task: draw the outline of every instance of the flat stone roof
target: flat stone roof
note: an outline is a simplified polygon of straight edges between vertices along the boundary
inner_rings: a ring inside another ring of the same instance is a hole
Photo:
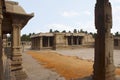
[[[25,10],[17,3],[19,2],[11,1],[5,1],[6,8],[6,12],[16,13],[21,14],[26,14]]]
[[[37,33],[39,34],[35,34],[31,36],[31,38],[43,36],[49,36],[47,37],[51,36],[54,36],[56,34],[61,34],[67,36],[85,36],[87,34],[83,33]]]

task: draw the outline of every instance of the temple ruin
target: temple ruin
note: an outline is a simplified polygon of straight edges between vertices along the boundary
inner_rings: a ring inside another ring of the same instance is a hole
[[[54,49],[69,48],[73,48],[88,47],[93,47],[94,45],[94,39],[92,35],[85,33],[58,33],[54,32],[56,33],[41,33],[35,34],[31,36],[31,41],[32,43],[31,48],[36,50],[47,49]]]
[[[114,37],[114,49],[120,49],[120,37]]]
[[[22,63],[21,52],[21,48],[20,41],[21,43],[20,36],[20,32],[21,30],[33,16],[33,14],[26,14],[26,13],[23,9],[17,2],[9,1],[0,0],[0,45],[0,80],[7,80],[8,78],[11,80],[25,80],[26,76],[23,70]],[[113,37],[111,33],[112,23],[112,9],[109,0],[96,0],[97,2],[95,8],[95,25],[97,30],[97,34],[95,40],[95,56],[93,76],[93,80],[115,80],[115,72],[114,74],[115,69],[113,61]],[[83,41],[84,36],[79,36],[81,35],[76,36],[76,34],[54,34],[54,37],[53,34],[49,34],[49,36],[44,36],[43,34],[39,35],[38,33],[38,37],[35,37],[34,35],[32,42],[34,42],[38,41],[39,44],[35,43],[32,44],[32,48],[36,48],[40,49],[43,47],[51,47],[54,45],[54,48],[61,47],[65,46],[66,44],[69,45],[73,45],[71,44],[78,45],[83,44],[84,39]],[[8,33],[12,35],[12,44],[10,50],[12,51],[8,51],[9,57],[7,55],[7,61],[9,58],[10,62],[5,64],[6,60],[4,60],[3,56],[6,56],[5,49],[3,45],[3,38],[5,42],[6,35]],[[7,74],[8,71],[11,74]],[[6,72],[6,69],[5,68],[8,68]],[[69,35],[73,35],[73,36],[69,36]],[[54,44],[51,43],[55,43],[55,46]],[[65,39],[60,39],[63,38]],[[73,38],[74,37],[74,40]]]

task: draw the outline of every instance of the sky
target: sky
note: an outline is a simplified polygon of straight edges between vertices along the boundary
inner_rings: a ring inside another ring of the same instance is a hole
[[[19,5],[23,7],[26,12],[26,13],[31,14],[29,13],[34,13],[34,16],[27,24],[22,30],[21,33],[23,34],[36,33],[45,32],[49,32],[50,29],[55,30],[63,31],[64,30],[69,31],[73,31],[75,29],[79,30],[82,29],[85,31],[92,32],[96,32],[95,26],[94,23],[94,9],[96,1],[97,0],[12,0],[19,2]],[[111,2],[112,8],[113,21],[112,32],[113,33],[118,32],[116,31],[120,32],[120,0],[108,0]]]

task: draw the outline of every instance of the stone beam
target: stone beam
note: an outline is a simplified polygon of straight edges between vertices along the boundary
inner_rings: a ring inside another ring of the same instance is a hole
[[[95,54],[94,69],[94,73],[93,80],[115,80],[115,72],[114,74],[115,69],[113,61],[113,35],[111,34],[112,22],[112,11],[110,2],[107,0],[97,0],[97,2],[95,8],[95,25],[97,30],[97,34],[95,40]]]

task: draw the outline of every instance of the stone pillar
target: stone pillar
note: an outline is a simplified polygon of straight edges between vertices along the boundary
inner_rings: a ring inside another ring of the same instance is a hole
[[[75,41],[77,41],[77,45],[79,45],[79,36],[77,36],[77,40]]]
[[[72,33],[71,40],[71,45],[73,45],[73,35]]]
[[[31,47],[33,50],[33,38],[31,38]]]
[[[2,20],[3,18],[0,11],[0,79],[1,80],[3,80],[3,63],[2,56],[3,56],[2,53],[3,55],[2,50]],[[0,5],[0,9],[1,11],[1,3]]]
[[[35,36],[35,49],[37,49],[37,38]]]
[[[97,1],[95,9],[95,25],[97,30],[97,34],[95,40],[95,54],[94,69],[94,73],[93,80],[115,80],[115,72],[114,74],[115,68],[113,62],[113,37],[111,33],[112,23],[112,14],[111,5],[109,1],[107,0],[97,0]]]
[[[21,28],[22,25],[20,24],[12,24],[12,29],[13,27],[12,34],[12,48],[11,61],[12,59],[11,66],[11,72],[12,78],[17,78],[16,79],[17,80],[24,80],[26,78],[26,74],[23,72],[22,67],[23,69],[22,64],[22,59],[21,55],[22,57],[21,52],[21,43],[20,34],[21,30],[20,32]],[[13,79],[11,79],[13,80],[15,80]]]
[[[37,36],[36,41],[36,46],[37,48],[35,49],[39,49],[39,40]]]
[[[33,38],[33,49],[35,49],[35,38]]]
[[[48,47],[50,47],[50,37],[48,37]]]
[[[36,36],[34,39],[34,49],[36,49]]]
[[[66,46],[68,46],[68,36],[65,36]]]
[[[40,38],[40,49],[41,49],[43,45],[42,36]]]
[[[5,34],[3,34],[3,39],[2,37],[3,43],[3,48],[7,47],[7,35]]]

